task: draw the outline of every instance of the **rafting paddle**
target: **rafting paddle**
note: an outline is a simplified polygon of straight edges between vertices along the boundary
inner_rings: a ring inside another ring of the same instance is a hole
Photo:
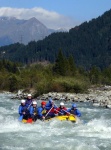
[[[21,121],[22,121],[23,117],[23,115],[21,115],[18,120]]]
[[[45,119],[50,112],[53,108],[54,106],[51,107],[51,108],[44,117],[43,121],[44,119],[45,121]]]

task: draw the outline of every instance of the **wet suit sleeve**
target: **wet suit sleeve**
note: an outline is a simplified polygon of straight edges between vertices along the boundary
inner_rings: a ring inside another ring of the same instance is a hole
[[[20,105],[18,110],[20,115],[24,115],[22,113],[22,107]]]
[[[38,116],[42,118],[43,114],[42,116],[42,108],[38,108],[38,112],[37,110],[38,114]]]
[[[81,113],[78,109],[76,112],[77,117],[80,117],[81,115]]]

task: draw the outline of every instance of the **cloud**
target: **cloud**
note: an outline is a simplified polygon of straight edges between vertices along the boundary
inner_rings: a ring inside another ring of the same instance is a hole
[[[29,19],[33,17],[37,18],[37,19],[49,28],[56,29],[60,28],[64,28],[68,29],[72,27],[74,27],[74,26],[79,24],[79,22],[69,17],[65,16],[62,15],[57,13],[57,12],[45,10],[45,9],[38,7],[33,8],[29,9],[21,8],[15,8],[5,7],[1,7],[0,10],[0,16],[15,17],[19,19]]]

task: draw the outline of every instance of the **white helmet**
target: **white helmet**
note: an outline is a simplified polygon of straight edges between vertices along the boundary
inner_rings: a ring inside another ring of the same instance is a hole
[[[32,103],[37,105],[37,102],[36,101],[32,101],[34,102]]]
[[[28,93],[28,97],[31,97],[33,95],[29,94]]]
[[[21,103],[25,103],[25,100],[23,99],[22,98]]]
[[[64,106],[64,103],[62,102],[61,101],[60,106]]]

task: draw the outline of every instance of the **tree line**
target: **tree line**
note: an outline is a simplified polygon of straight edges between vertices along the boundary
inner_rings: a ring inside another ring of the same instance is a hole
[[[44,93],[53,92],[69,92],[80,93],[87,92],[87,90],[90,86],[95,85],[95,86],[102,85],[111,85],[111,73],[110,75],[111,70],[111,66],[101,70],[101,69],[95,66],[88,70],[86,70],[82,67],[78,67],[75,62],[74,58],[70,55],[69,57],[66,57],[63,53],[61,49],[60,49],[57,56],[55,63],[44,64],[38,63],[40,64],[33,64],[24,66],[24,64],[15,63],[5,59],[0,61],[0,90],[7,90],[13,92],[18,90],[19,89],[34,89],[36,97]]]

